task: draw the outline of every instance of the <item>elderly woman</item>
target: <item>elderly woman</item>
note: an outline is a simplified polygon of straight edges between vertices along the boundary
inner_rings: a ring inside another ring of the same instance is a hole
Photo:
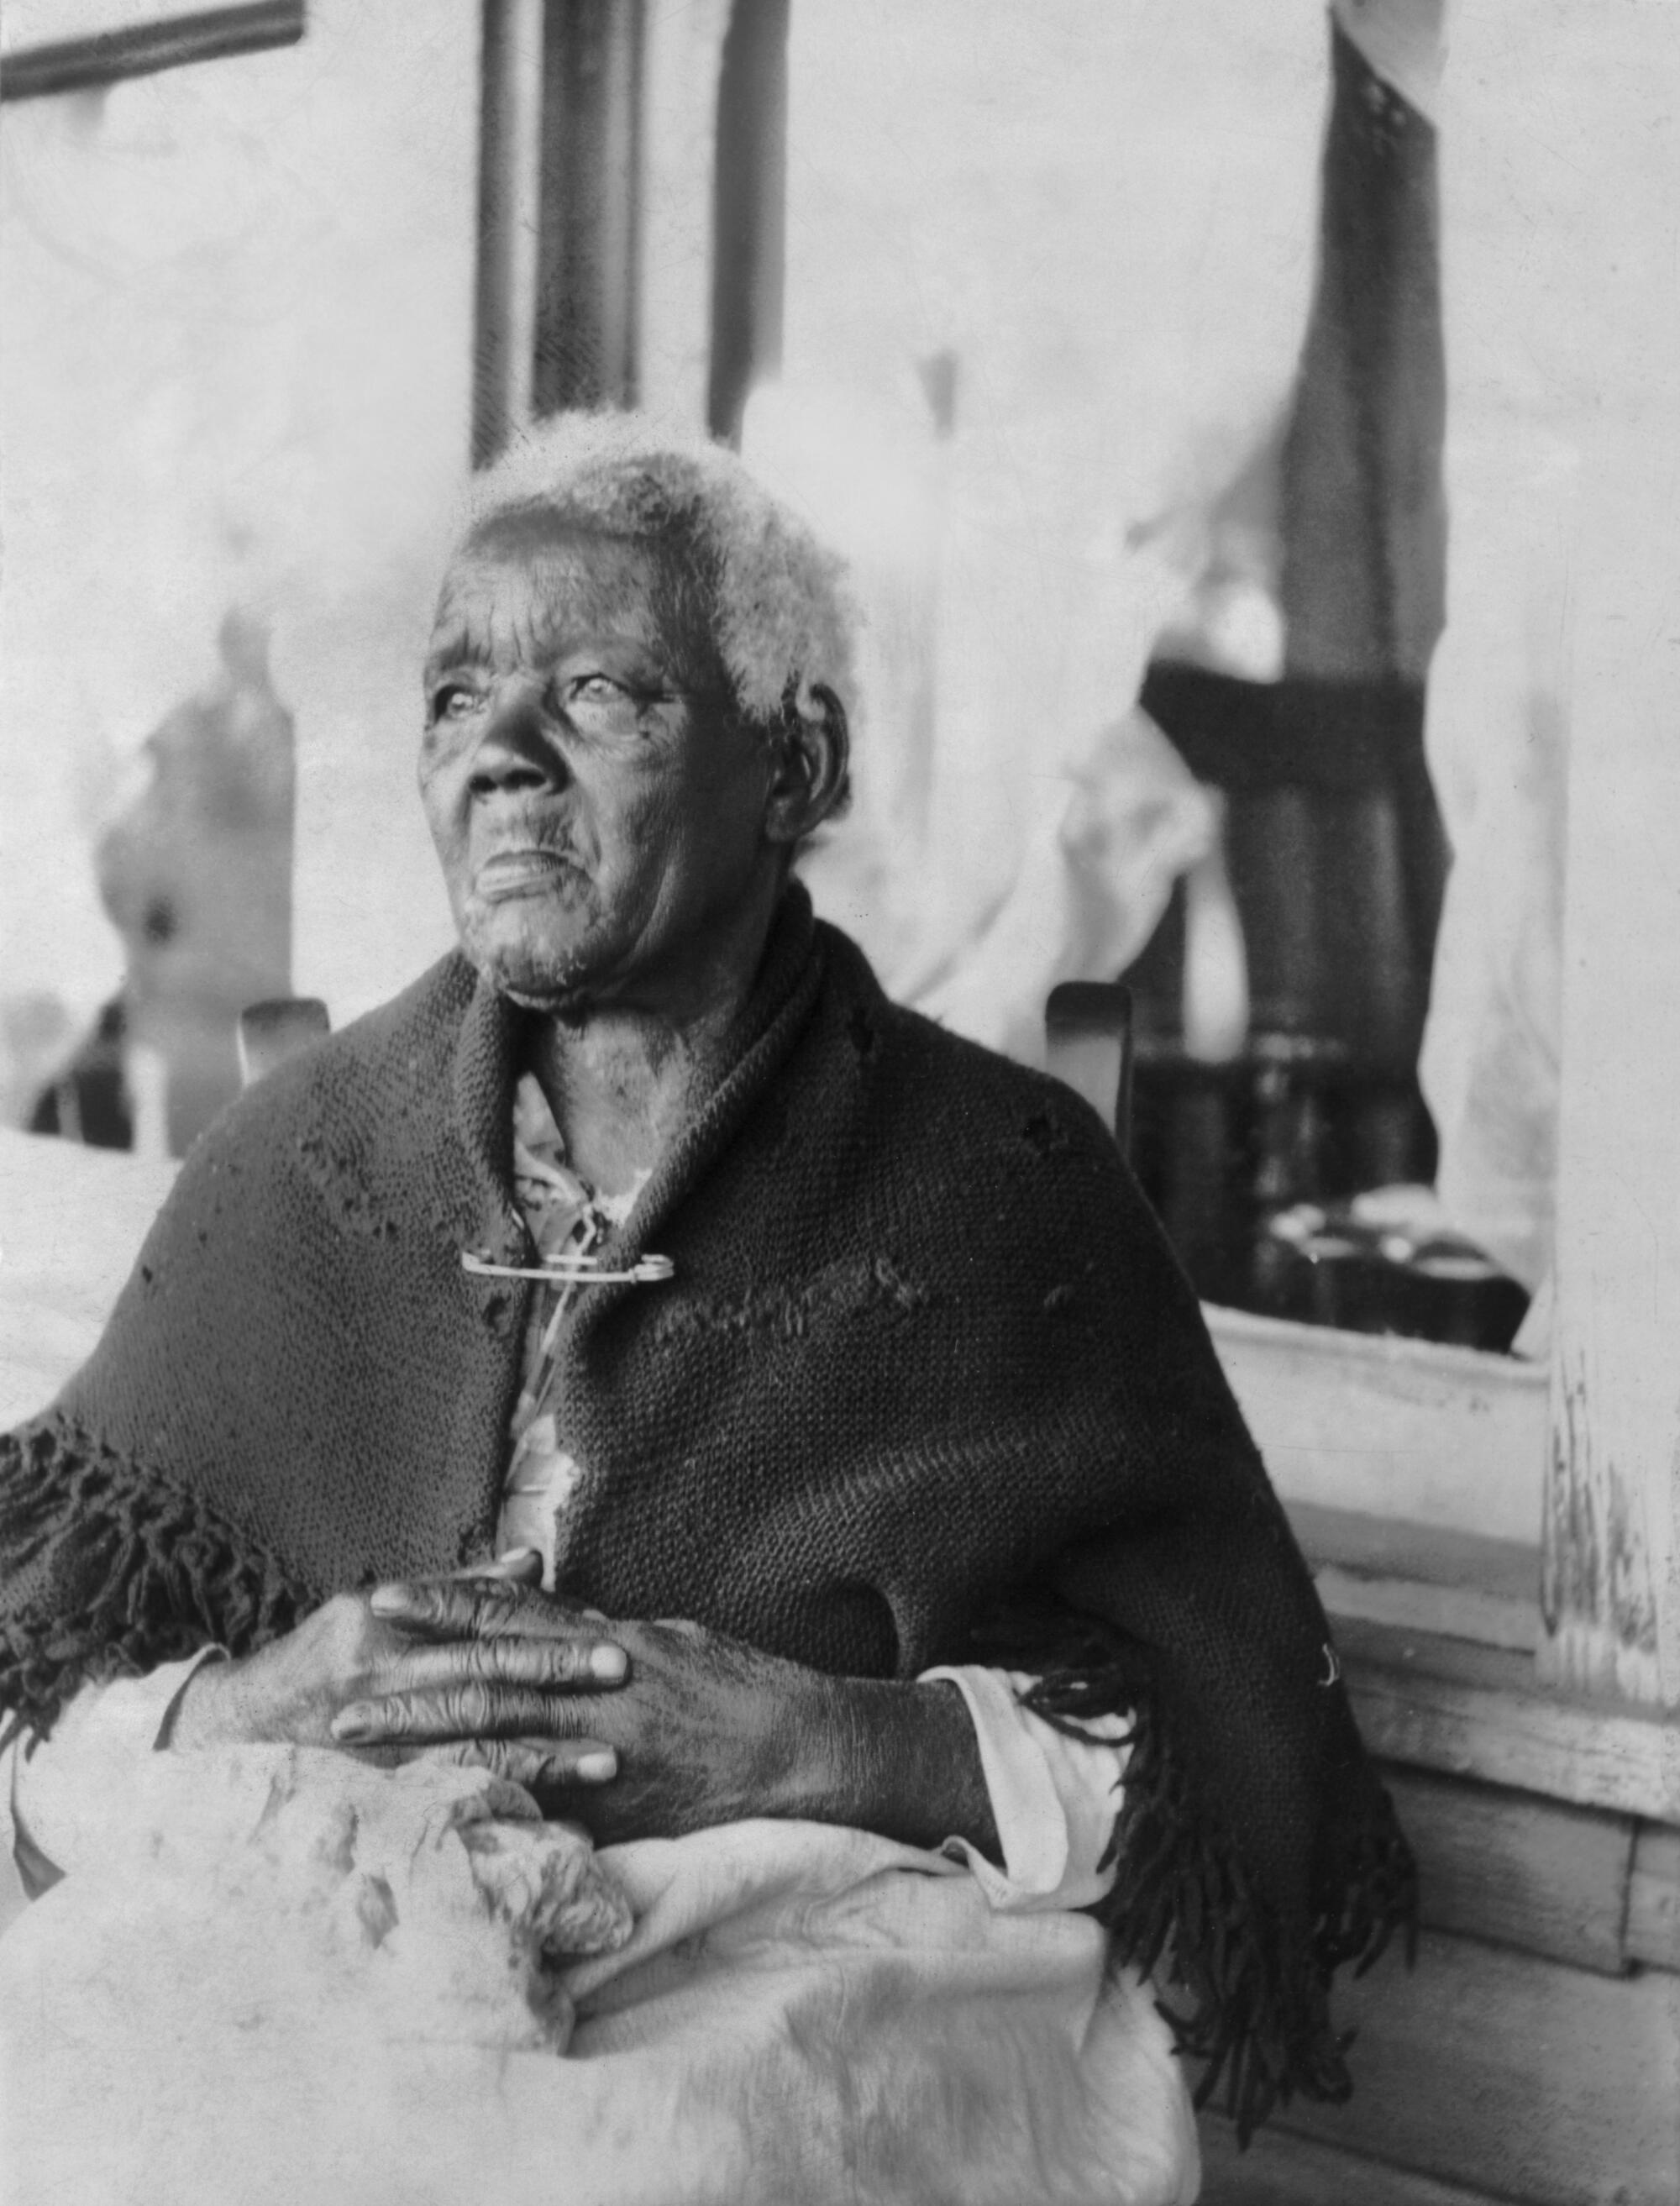
[[[261,1082],[192,1154],[90,1363],[0,1455],[0,1698],[37,1738],[146,1672],[170,1747],[286,1741],[378,1757],[431,1749],[486,1762],[609,1847],[775,1818],[956,1852],[996,1903],[1098,1908],[1115,1963],[1159,1973],[1183,2048],[1207,2058],[1245,2129],[1292,2090],[1337,2097],[1349,2083],[1326,2002],[1332,1968],[1373,1949],[1411,1907],[1411,1862],[1356,1737],[1312,1585],[1214,1358],[1194,1301],[1105,1130],[1069,1093],[891,1006],[846,937],[813,919],[793,861],[846,794],[846,629],[833,563],[725,453],[670,444],[628,418],[554,424],[483,478],[442,593],[426,669],[419,778],[461,945],[396,1000]]]

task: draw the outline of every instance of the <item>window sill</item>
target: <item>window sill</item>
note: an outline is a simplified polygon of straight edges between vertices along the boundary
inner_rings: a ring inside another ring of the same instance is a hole
[[[1412,1339],[1338,1332],[1209,1306],[1204,1309],[1217,1351],[1284,1502],[1385,1518],[1519,1546],[1533,1546],[1541,1523],[1549,1380],[1544,1367],[1503,1356]]]

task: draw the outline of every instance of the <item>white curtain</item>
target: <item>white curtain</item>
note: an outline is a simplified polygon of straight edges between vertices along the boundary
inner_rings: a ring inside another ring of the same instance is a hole
[[[844,542],[870,624],[855,816],[810,867],[820,904],[861,936],[891,987],[962,1029],[1027,1058],[1038,1053],[1043,995],[1057,979],[1117,972],[1151,933],[1174,876],[1209,849],[1213,813],[1165,744],[1130,712],[1151,646],[1167,624],[1190,623],[1233,670],[1264,678],[1278,672],[1278,628],[1263,573],[1209,596],[1216,507],[1275,424],[1292,384],[1313,277],[1317,180],[1326,94],[1326,17],[1310,0],[1259,9],[1226,0],[1183,9],[1093,8],[1081,0],[921,0],[913,7],[809,3],[792,11],[785,355],[782,383],[748,414],[748,453]],[[947,435],[932,400],[954,383]]]

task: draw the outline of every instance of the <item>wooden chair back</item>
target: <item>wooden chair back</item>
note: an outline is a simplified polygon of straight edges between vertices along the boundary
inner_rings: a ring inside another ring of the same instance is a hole
[[[1122,982],[1076,981],[1062,983],[1051,991],[1046,1003],[1046,1069],[1085,1098],[1111,1128],[1123,1155],[1129,1150],[1133,1068],[1132,1002],[1130,989]]]
[[[247,1088],[307,1045],[327,1035],[331,1019],[325,1002],[316,998],[285,998],[264,1000],[248,1005],[239,1014],[237,1034],[241,1085]]]

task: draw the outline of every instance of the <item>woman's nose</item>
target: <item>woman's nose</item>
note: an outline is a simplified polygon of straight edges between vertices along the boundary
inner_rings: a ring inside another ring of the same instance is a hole
[[[473,760],[468,786],[473,796],[484,799],[500,794],[520,795],[563,787],[570,778],[563,759],[547,735],[542,706],[542,693],[536,686],[523,686],[498,698],[491,708]]]

